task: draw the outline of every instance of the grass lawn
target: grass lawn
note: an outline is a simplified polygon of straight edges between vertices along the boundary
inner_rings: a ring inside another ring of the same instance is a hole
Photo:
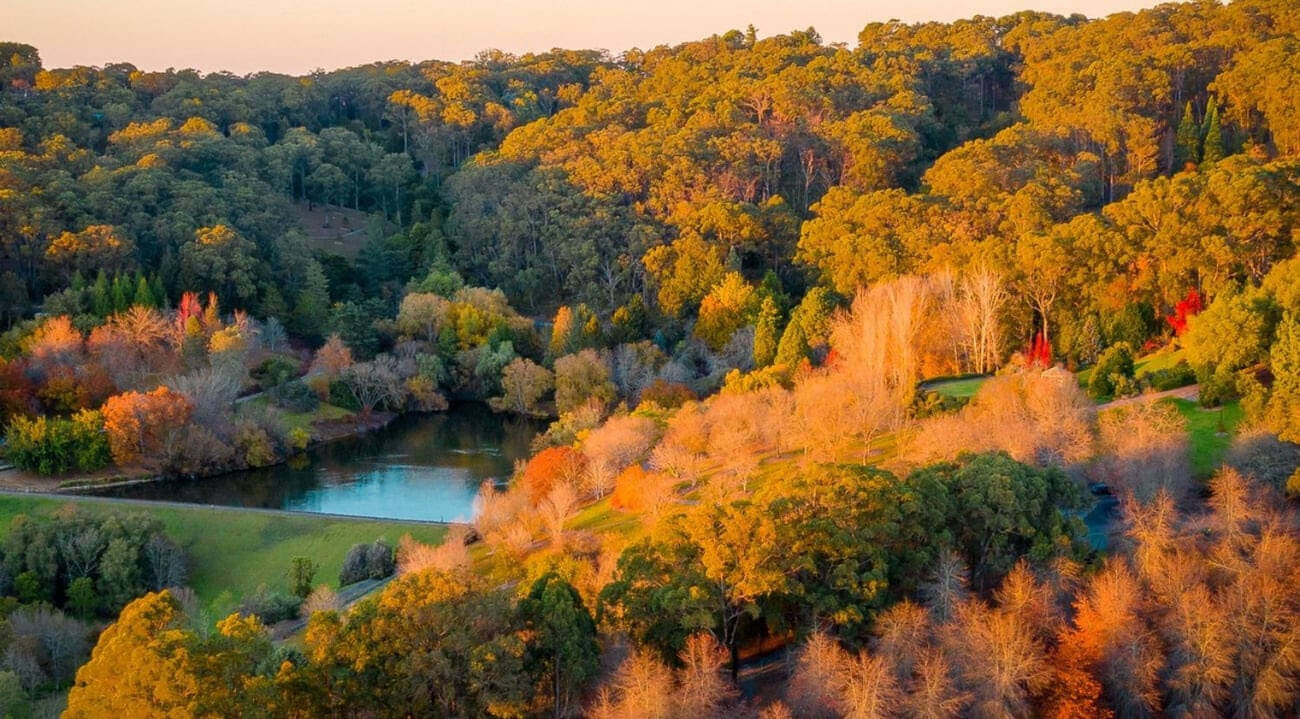
[[[336,587],[339,570],[347,550],[355,543],[370,542],[381,537],[395,544],[404,533],[426,543],[439,543],[446,531],[446,527],[355,519],[339,519],[306,515],[294,516],[207,507],[185,508],[78,500],[74,497],[59,499],[0,495],[0,525],[6,529],[15,514],[46,514],[66,504],[74,504],[91,513],[142,512],[162,520],[168,535],[185,547],[190,563],[190,584],[204,605],[210,608],[214,617],[224,616],[244,594],[254,591],[261,584],[287,592],[287,574],[292,558],[307,555],[320,564],[317,581]]]
[[[922,389],[926,391],[933,391],[943,395],[958,398],[971,398],[988,378],[987,374],[971,376],[933,381],[925,383]]]
[[[1243,418],[1243,411],[1237,402],[1226,403],[1221,409],[1209,410],[1202,409],[1196,402],[1180,399],[1167,400],[1172,401],[1187,421],[1194,473],[1197,477],[1207,478],[1217,469],[1230,445],[1237,426]]]
[[[354,414],[350,410],[327,403],[321,403],[316,410],[309,412],[296,413],[282,410],[280,416],[286,428],[291,430],[299,427],[310,432],[313,422],[335,420],[345,418]],[[251,408],[261,409],[269,405],[269,398],[262,396],[248,401],[245,405]]]

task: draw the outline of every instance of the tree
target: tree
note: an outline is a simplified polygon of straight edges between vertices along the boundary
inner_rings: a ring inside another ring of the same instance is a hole
[[[193,241],[182,246],[180,253],[181,281],[184,286],[196,290],[212,292],[229,304],[249,306],[257,294],[260,266],[256,246],[229,226],[217,225],[196,230]]]
[[[147,595],[129,604],[114,623],[101,635],[88,663],[77,672],[76,682],[69,695],[67,713],[68,717],[85,718],[120,716],[152,716],[160,714],[193,712],[198,686],[185,644],[185,634],[181,627],[183,619],[180,605],[169,591]],[[124,666],[129,666],[131,671],[123,671]]]
[[[308,557],[295,557],[292,561],[289,576],[291,591],[301,599],[305,600],[312,591],[313,587],[312,583],[315,578],[319,565]]]
[[[547,447],[529,459],[519,480],[522,485],[527,488],[533,503],[537,504],[559,484],[578,486],[586,469],[587,461],[583,454],[567,446]]]
[[[1222,135],[1217,97],[1211,96],[1208,105],[1204,122],[1202,160],[1207,166],[1223,159],[1225,155],[1224,141]]]
[[[315,613],[309,623],[305,644],[312,663],[305,681],[318,682],[323,691],[315,695],[335,706],[381,706],[405,716],[518,716],[523,714],[537,677],[529,672],[526,662],[527,651],[518,616],[502,591],[485,587],[471,576],[427,570],[395,578],[377,597],[367,600],[343,617],[331,612]],[[319,715],[327,705],[305,710]]]
[[[139,462],[148,467],[164,467],[184,438],[184,430],[191,411],[191,404],[186,397],[165,387],[159,387],[148,393],[128,392],[110,397],[103,405],[104,426],[115,463],[124,466]]]
[[[320,372],[329,377],[334,377],[339,375],[354,363],[350,349],[337,334],[331,334],[322,347],[318,349],[312,363],[310,372],[315,373]]]
[[[436,294],[430,293],[410,293],[403,298],[397,317],[398,329],[407,335],[420,338],[432,346],[436,341],[442,325],[446,321],[451,302]]]
[[[610,378],[610,369],[594,350],[584,349],[577,353],[558,358],[555,363],[555,398],[557,411],[561,414],[572,411],[589,400],[594,400],[603,405],[608,405],[616,399],[616,389]]]
[[[730,272],[705,295],[701,302],[694,333],[714,351],[720,351],[739,329],[753,322],[758,308],[758,298],[752,286],[745,282],[740,273]]]
[[[526,358],[515,358],[506,365],[501,374],[502,397],[491,399],[492,406],[521,414],[536,414],[538,410],[538,403],[554,386],[554,375],[550,371]]]
[[[1269,352],[1269,367],[1275,378],[1266,410],[1268,424],[1284,441],[1295,442],[1300,441],[1300,316],[1288,315],[1278,326],[1277,339]]]
[[[596,676],[599,666],[600,649],[596,641],[596,626],[576,589],[552,571],[539,578],[519,605],[524,627],[532,633],[527,660],[534,667],[529,671],[549,684],[552,713],[557,718],[571,715],[576,708],[574,703],[585,684]]]
[[[767,295],[763,300],[759,310],[755,328],[753,354],[755,368],[762,368],[771,365],[775,360],[778,353],[778,343],[781,338],[779,333],[780,311],[772,297]]]
[[[360,406],[363,412],[368,415],[380,404],[385,404],[391,407],[399,407],[405,398],[404,387],[396,359],[387,354],[378,356],[372,361],[352,364],[342,371],[341,378]]]
[[[1199,163],[1201,159],[1201,138],[1200,127],[1193,115],[1192,105],[1190,101],[1184,104],[1182,117],[1177,127],[1175,138],[1175,161],[1172,170],[1176,172]]]
[[[320,264],[314,260],[308,262],[304,270],[303,282],[294,301],[293,312],[289,320],[294,331],[309,337],[319,337],[326,327],[329,317],[330,304],[329,299],[329,282]]]

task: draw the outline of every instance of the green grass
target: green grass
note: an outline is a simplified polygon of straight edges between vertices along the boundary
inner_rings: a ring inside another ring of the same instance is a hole
[[[1191,449],[1193,470],[1196,476],[1202,478],[1208,477],[1217,469],[1230,445],[1236,429],[1243,417],[1243,412],[1238,402],[1231,402],[1218,409],[1210,410],[1202,409],[1196,402],[1178,399],[1171,400],[1187,421]]]
[[[241,596],[264,584],[273,589],[288,591],[287,572],[293,557],[309,556],[321,565],[316,580],[336,588],[339,570],[347,550],[355,543],[370,542],[381,537],[395,544],[404,533],[426,543],[439,543],[446,532],[446,527],[359,519],[341,519],[306,515],[294,516],[207,507],[185,508],[91,501],[77,498],[57,499],[0,495],[0,522],[5,532],[15,514],[47,514],[66,504],[74,504],[90,513],[141,512],[162,521],[169,536],[186,548],[190,564],[190,584],[203,604],[218,617],[232,609]]]
[[[281,410],[280,416],[286,428],[290,430],[300,428],[310,432],[312,426],[315,422],[341,419],[351,416],[353,412],[344,408],[322,402],[315,411],[298,413]],[[244,405],[252,409],[260,409],[269,405],[269,398],[262,396],[250,400]]]
[[[965,377],[927,382],[924,386],[924,390],[937,392],[940,394],[956,398],[971,398],[988,378],[985,374]]]

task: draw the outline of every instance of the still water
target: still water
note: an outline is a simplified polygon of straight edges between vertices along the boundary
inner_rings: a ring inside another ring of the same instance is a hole
[[[495,414],[479,403],[456,404],[449,412],[402,416],[382,430],[359,437],[325,444],[286,464],[194,480],[171,480],[104,489],[96,494],[118,497],[411,520],[466,521],[473,518],[476,491],[484,479],[508,479],[516,459],[526,458],[532,436],[546,427],[542,422]]]

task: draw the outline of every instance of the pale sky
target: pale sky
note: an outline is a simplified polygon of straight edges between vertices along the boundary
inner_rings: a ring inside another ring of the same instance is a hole
[[[318,68],[332,69],[383,60],[469,59],[482,49],[496,48],[517,54],[554,48],[622,50],[677,43],[755,24],[761,37],[814,26],[827,42],[843,41],[855,46],[857,33],[867,22],[897,19],[905,21],[950,20],[977,14],[998,16],[1025,9],[1098,17],[1114,12],[1154,6],[1153,0],[631,0],[271,0],[0,0],[0,41],[21,41],[38,47],[46,68],[127,61],[147,70],[190,67],[205,71],[226,70],[241,74],[262,70],[299,74]]]

